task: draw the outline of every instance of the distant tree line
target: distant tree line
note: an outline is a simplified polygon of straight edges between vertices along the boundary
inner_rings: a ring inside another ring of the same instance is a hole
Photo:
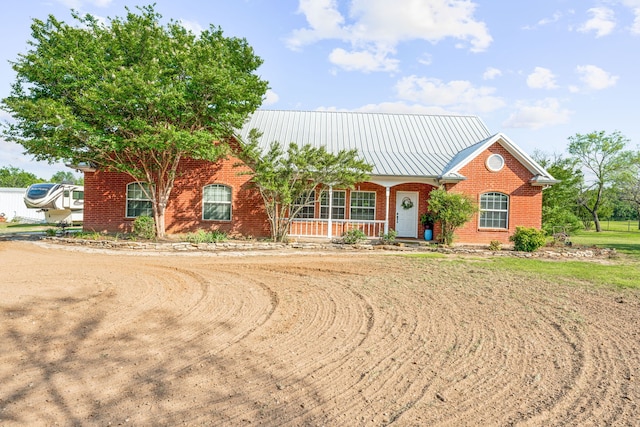
[[[581,228],[601,231],[601,220],[615,219],[622,220],[638,220],[640,229],[640,152],[627,149],[630,141],[618,131],[608,134],[602,131],[570,136],[566,156],[556,155],[551,156],[537,151],[533,157],[560,182],[543,191],[542,227],[549,235],[560,227],[576,230]]]
[[[0,187],[19,188],[25,188],[33,184],[42,182],[63,183],[67,183],[79,185],[83,185],[83,178],[79,177],[68,171],[62,171],[56,172],[49,180],[38,177],[34,174],[10,165],[11,166],[0,167]]]

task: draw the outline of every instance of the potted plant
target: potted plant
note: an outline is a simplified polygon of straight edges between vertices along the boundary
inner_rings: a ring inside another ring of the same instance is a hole
[[[434,218],[433,214],[429,212],[424,212],[426,213],[421,214],[420,219],[421,224],[423,225],[425,230],[424,235],[425,240],[433,240],[433,232]]]

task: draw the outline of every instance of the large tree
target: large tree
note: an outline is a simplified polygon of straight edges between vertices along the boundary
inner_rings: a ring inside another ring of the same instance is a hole
[[[579,208],[580,191],[584,177],[574,158],[566,158],[560,155],[549,156],[544,153],[537,151],[533,157],[544,168],[559,182],[545,189],[542,194],[542,228],[550,235],[556,232],[557,227],[569,228],[567,231],[575,231],[581,227],[581,222],[577,215]]]
[[[568,151],[576,161],[586,172],[583,190],[577,202],[592,216],[597,232],[602,231],[599,219],[598,212],[605,200],[605,192],[619,181],[622,173],[630,167],[635,161],[637,154],[626,149],[629,140],[618,131],[608,134],[602,131],[585,134],[577,134],[569,139]]]
[[[311,206],[316,200],[316,196],[331,187],[344,189],[353,187],[356,183],[366,181],[372,169],[371,165],[360,159],[356,150],[343,150],[337,153],[329,153],[325,147],[314,147],[308,144],[300,146],[292,141],[286,149],[277,141],[272,142],[267,150],[263,150],[259,142],[260,134],[255,129],[250,132],[248,141],[241,142],[236,148],[236,154],[250,170],[251,181],[262,197],[271,228],[273,241],[286,241],[291,223],[304,207]]]
[[[255,74],[262,61],[244,39],[224,37],[221,29],[213,26],[199,34],[194,34],[173,20],[164,25],[152,6],[146,6],[134,13],[127,9],[126,17],[110,19],[105,25],[89,15],[82,17],[74,13],[75,27],[50,16],[46,22],[34,19],[29,51],[19,56],[13,67],[17,74],[11,95],[2,101],[3,108],[12,114],[15,121],[4,130],[5,137],[21,144],[38,160],[55,161],[61,159],[76,164],[88,163],[101,169],[128,173],[134,180],[148,183],[158,237],[165,235],[164,215],[180,160],[187,157],[215,161],[226,152],[224,143],[254,110],[260,106],[268,85]]]
[[[629,204],[635,211],[638,221],[638,227],[640,230],[640,159],[628,169],[623,175],[622,180],[623,184],[619,190],[620,200],[621,200]]]
[[[0,167],[0,187],[25,188],[35,183],[43,182],[44,180],[31,173],[12,166]]]

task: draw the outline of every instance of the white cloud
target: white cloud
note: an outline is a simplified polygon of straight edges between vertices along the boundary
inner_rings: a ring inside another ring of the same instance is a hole
[[[279,96],[277,93],[270,89],[268,89],[265,95],[265,98],[262,104],[266,106],[276,104],[279,100]]]
[[[631,34],[640,35],[640,0],[621,0],[620,2],[626,7],[630,9],[634,16],[634,21],[629,29]]]
[[[563,15],[561,11],[557,11],[550,17],[544,18],[539,21],[538,21],[537,25],[542,26],[548,25],[557,22],[561,19]]]
[[[596,90],[602,90],[614,86],[619,78],[618,76],[614,76],[610,73],[594,65],[585,65],[583,66],[577,66],[576,71],[580,76],[580,80],[585,84],[587,89]]]
[[[608,35],[614,30],[616,23],[613,10],[605,7],[597,7],[587,10],[593,16],[581,26],[577,30],[581,32],[585,32],[596,31],[596,37],[600,37]]]
[[[535,67],[534,72],[528,75],[527,80],[527,84],[530,88],[537,89],[554,89],[558,87],[555,81],[555,77],[553,73],[549,69],[541,67]]]
[[[410,76],[400,80],[396,85],[397,94],[400,99],[428,105],[443,107],[461,113],[479,114],[497,110],[505,105],[504,99],[493,95],[495,88],[489,87],[474,87],[470,81],[457,81],[443,82],[439,79]]]
[[[520,101],[516,103],[516,109],[502,125],[508,128],[520,128],[535,129],[567,123],[572,113],[568,110],[562,108],[559,101],[554,98],[547,98],[531,104],[524,101]]]
[[[56,0],[60,3],[69,8],[74,9],[79,9],[85,5],[92,5],[98,7],[108,7],[112,2],[112,0]]]
[[[394,72],[399,70],[399,60],[389,58],[385,52],[377,51],[356,51],[348,52],[340,48],[333,50],[329,56],[330,62],[348,71],[359,71],[368,72],[381,71]]]
[[[183,19],[179,20],[180,25],[197,36],[201,33],[202,33],[204,29],[201,24],[200,24],[196,21],[191,21]]]
[[[308,27],[295,30],[287,40],[287,47],[296,50],[321,40],[337,40],[350,44],[352,52],[342,49],[333,51],[334,60],[337,65],[343,64],[351,69],[374,69],[383,71],[396,70],[389,64],[387,56],[395,53],[397,45],[402,42],[414,40],[423,40],[434,44],[448,38],[456,39],[472,52],[485,51],[493,41],[484,22],[477,21],[474,16],[476,5],[468,0],[432,0],[428,2],[412,0],[349,0],[349,14],[345,17],[338,9],[337,0],[300,0],[298,12],[306,16]],[[384,61],[378,61],[375,66],[353,67],[353,62],[363,61],[365,52],[368,60],[384,58]]]
[[[299,3],[298,13],[304,14],[310,27],[308,28],[294,30],[292,36],[286,41],[289,48],[296,50],[305,45],[310,44],[325,39],[343,39],[347,38],[347,32],[341,27],[344,23],[344,18],[337,9],[337,0],[300,0]]]
[[[635,18],[632,25],[630,30],[632,34],[639,35],[640,35],[640,6],[639,8],[635,8],[633,12],[634,12]]]
[[[488,67],[483,74],[483,79],[486,80],[492,80],[502,75],[502,71],[496,68],[492,67]]]
[[[563,16],[563,12],[557,11],[550,17],[546,17],[541,19],[534,25],[526,25],[522,28],[525,30],[532,30],[537,28],[538,27],[549,25],[559,21]]]

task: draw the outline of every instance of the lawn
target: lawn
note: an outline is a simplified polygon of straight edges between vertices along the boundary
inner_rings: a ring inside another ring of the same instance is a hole
[[[620,252],[635,258],[640,262],[640,232],[637,221],[602,221],[602,231],[598,233],[594,230],[584,231],[579,231],[571,236],[571,241],[577,245],[613,248]]]

